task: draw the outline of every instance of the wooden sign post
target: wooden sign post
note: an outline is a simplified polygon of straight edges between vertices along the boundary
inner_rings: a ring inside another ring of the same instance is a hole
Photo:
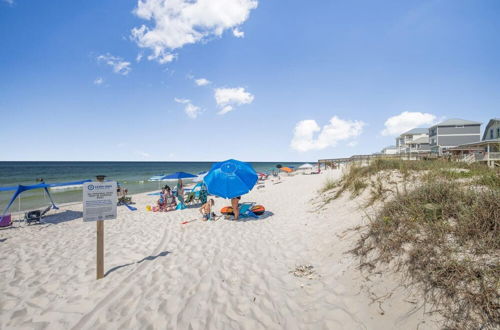
[[[104,277],[104,221],[99,219],[96,223],[97,227],[96,228],[97,235],[96,258],[97,261],[96,266],[96,279],[100,279]]]
[[[96,279],[100,279],[104,277],[104,220],[116,219],[117,215],[117,186],[116,182],[104,182],[104,176],[97,176],[97,182],[88,182],[83,185],[83,217],[84,221],[96,221],[96,232],[97,236],[96,253]]]

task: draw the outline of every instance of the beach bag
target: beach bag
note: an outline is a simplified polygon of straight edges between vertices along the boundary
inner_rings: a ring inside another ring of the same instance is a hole
[[[12,225],[12,223],[11,214],[6,214],[8,215],[0,216],[0,227],[7,227]]]

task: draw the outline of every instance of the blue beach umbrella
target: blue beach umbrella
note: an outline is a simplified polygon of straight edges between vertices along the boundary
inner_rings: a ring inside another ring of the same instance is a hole
[[[165,176],[160,179],[163,180],[174,180],[178,179],[193,178],[197,176],[195,175],[184,172],[176,172]]]
[[[225,198],[232,198],[240,196],[249,192],[258,180],[257,174],[251,165],[234,159],[230,159],[225,161],[214,164],[208,174],[204,177],[204,181],[210,194]]]

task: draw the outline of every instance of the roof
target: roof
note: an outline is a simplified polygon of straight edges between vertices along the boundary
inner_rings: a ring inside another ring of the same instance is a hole
[[[481,125],[481,122],[472,121],[456,118],[453,118],[446,120],[435,125],[433,126],[447,126],[466,125]]]
[[[428,128],[415,128],[401,134],[401,136],[406,135],[424,134],[428,134]]]
[[[391,146],[388,146],[382,149],[382,150],[389,149],[394,149],[398,148],[394,145],[389,145]]]
[[[491,126],[497,123],[500,123],[500,118],[491,118],[485,128],[483,135],[483,140],[488,140],[488,133]]]
[[[496,138],[498,139],[486,140],[475,142],[463,144],[462,144],[454,148],[460,148],[477,146],[500,143],[500,138]]]

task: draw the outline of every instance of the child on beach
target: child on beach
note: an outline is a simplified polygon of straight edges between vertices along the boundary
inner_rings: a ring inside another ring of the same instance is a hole
[[[160,194],[160,197],[157,202],[157,210],[159,211],[163,211],[165,207],[166,203],[165,198],[165,189],[163,188]]]
[[[173,194],[169,186],[165,186],[164,201],[165,199],[165,211],[168,211],[175,210],[176,206],[175,196]]]
[[[211,209],[214,204],[214,200],[212,199],[209,200],[209,201],[202,205],[200,209],[200,213],[202,214],[202,220],[205,221],[209,220],[211,216]]]

